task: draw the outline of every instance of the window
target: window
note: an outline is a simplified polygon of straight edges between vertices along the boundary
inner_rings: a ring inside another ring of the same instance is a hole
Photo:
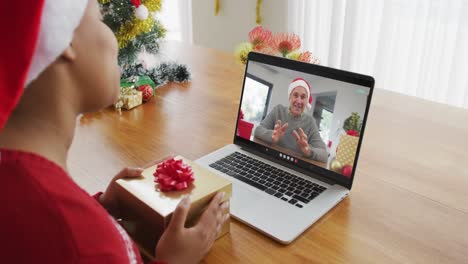
[[[273,85],[270,83],[251,74],[247,74],[245,82],[243,95],[241,109],[244,115],[244,120],[257,124],[261,122],[266,116],[272,89]]]
[[[316,121],[321,137],[325,144],[328,144],[330,137],[330,132],[332,124],[334,110],[337,93],[335,92],[326,92],[324,93],[317,94],[313,97],[315,97],[315,106],[313,110],[313,116]]]

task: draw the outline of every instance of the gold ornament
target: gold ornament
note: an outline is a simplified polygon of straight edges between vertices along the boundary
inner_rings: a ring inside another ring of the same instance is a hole
[[[260,25],[261,23],[262,25],[262,18],[260,10],[261,6],[263,1],[261,0],[257,0],[256,7],[256,24]]]
[[[220,0],[215,0],[215,15],[216,17],[219,13],[220,7]]]
[[[342,167],[343,167],[341,163],[335,158],[330,162],[330,169],[333,171],[341,174]]]

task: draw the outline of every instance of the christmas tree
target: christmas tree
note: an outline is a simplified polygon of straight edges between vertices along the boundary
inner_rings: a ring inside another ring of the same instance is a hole
[[[135,63],[138,53],[144,51],[151,53],[157,53],[159,49],[159,42],[164,38],[166,30],[156,18],[156,13],[160,11],[161,7],[161,0],[99,0],[105,23],[110,27],[115,34],[119,45],[119,64],[124,67]]]
[[[190,80],[190,74],[186,66],[173,63],[164,63],[157,67],[152,69],[148,69],[142,64],[136,62],[139,52],[146,52],[155,55],[159,50],[160,41],[165,37],[166,30],[156,17],[156,15],[161,9],[162,0],[99,0],[103,17],[104,23],[108,25],[114,33],[117,39],[119,47],[119,51],[118,60],[122,70],[122,78],[147,75],[154,81],[156,87],[164,84],[169,81],[184,82]]]
[[[344,121],[343,128],[346,131],[353,130],[360,134],[362,127],[362,122],[358,113],[357,112],[353,112],[350,117],[349,117]]]

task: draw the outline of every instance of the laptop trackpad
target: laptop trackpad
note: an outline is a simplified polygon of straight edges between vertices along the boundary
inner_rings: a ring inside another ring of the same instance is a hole
[[[233,182],[232,185],[232,197],[230,201],[231,207],[231,214],[237,215],[242,214],[242,211],[246,213],[250,211],[252,207],[256,207],[256,205],[266,198],[262,195],[254,191],[247,189],[249,188]]]

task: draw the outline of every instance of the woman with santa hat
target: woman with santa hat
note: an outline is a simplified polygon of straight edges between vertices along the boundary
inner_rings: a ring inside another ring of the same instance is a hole
[[[266,117],[255,130],[254,136],[270,144],[288,148],[308,158],[323,162],[327,161],[328,155],[325,144],[322,139],[314,119],[310,114],[306,113],[306,109],[310,110],[312,101],[312,97],[309,83],[304,78],[296,78],[289,84],[288,91],[289,106],[284,106],[280,104],[274,107]]]
[[[117,211],[119,204],[115,197],[115,180],[124,177],[139,177],[142,169],[129,168],[122,170],[114,179],[104,193],[91,197],[74,182],[67,171],[67,154],[73,139],[76,119],[79,114],[98,110],[115,102],[119,93],[119,68],[117,64],[118,47],[114,35],[103,22],[96,0],[17,0],[4,2],[0,11],[0,33],[3,39],[0,43],[0,174],[1,183],[0,200],[2,204],[0,222],[0,258],[2,263],[142,263],[137,247],[110,214]],[[196,226],[188,229],[183,226],[191,203],[186,197],[178,206],[167,229],[155,249],[156,257],[159,261],[171,263],[197,263],[209,250],[222,224],[227,218],[222,209],[228,205],[221,202],[222,194],[217,194]]]

